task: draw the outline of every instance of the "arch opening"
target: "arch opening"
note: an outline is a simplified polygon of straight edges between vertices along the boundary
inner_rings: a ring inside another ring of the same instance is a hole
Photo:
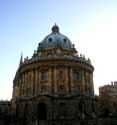
[[[47,107],[45,103],[39,103],[37,108],[38,114],[38,119],[41,120],[46,120],[47,118]]]

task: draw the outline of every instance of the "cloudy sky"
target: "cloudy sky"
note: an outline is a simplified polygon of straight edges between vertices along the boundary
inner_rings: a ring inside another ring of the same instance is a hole
[[[95,69],[94,74],[94,81],[95,93],[98,94],[98,87],[105,84],[110,84],[111,81],[117,81],[117,44],[116,46],[117,40],[117,0],[0,0],[0,99],[11,99],[12,95],[12,82],[14,78],[16,71],[18,67],[21,53],[22,52],[24,57],[28,56],[31,57],[35,49],[37,49],[38,43],[47,35],[51,32],[51,27],[54,25],[55,21],[60,28],[60,32],[65,35],[69,37],[69,38],[75,46],[79,53],[85,54],[85,56],[90,58]]]

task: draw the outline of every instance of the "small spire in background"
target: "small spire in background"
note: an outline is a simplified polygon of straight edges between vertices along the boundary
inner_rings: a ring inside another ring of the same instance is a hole
[[[19,68],[23,63],[23,54],[21,52],[20,62],[19,63]]]

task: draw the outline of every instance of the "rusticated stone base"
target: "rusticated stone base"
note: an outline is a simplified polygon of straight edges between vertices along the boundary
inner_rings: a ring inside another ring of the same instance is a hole
[[[12,122],[14,121],[10,122],[12,121],[6,122],[2,122],[1,120],[0,124],[1,123],[0,125],[117,125],[117,119],[106,118],[104,119],[99,119],[85,120],[42,120],[28,121],[22,121]]]

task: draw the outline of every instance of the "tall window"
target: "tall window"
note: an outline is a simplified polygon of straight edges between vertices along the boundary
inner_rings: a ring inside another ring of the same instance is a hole
[[[46,80],[46,72],[41,72],[41,80]]]
[[[29,96],[30,96],[31,92],[31,88],[27,88],[26,91],[26,95]]]
[[[80,79],[81,75],[80,77],[80,73],[81,72],[75,71],[73,75],[73,79],[76,80],[80,80],[81,78]]]
[[[64,76],[63,71],[59,71],[59,80],[63,80],[64,78]]]

